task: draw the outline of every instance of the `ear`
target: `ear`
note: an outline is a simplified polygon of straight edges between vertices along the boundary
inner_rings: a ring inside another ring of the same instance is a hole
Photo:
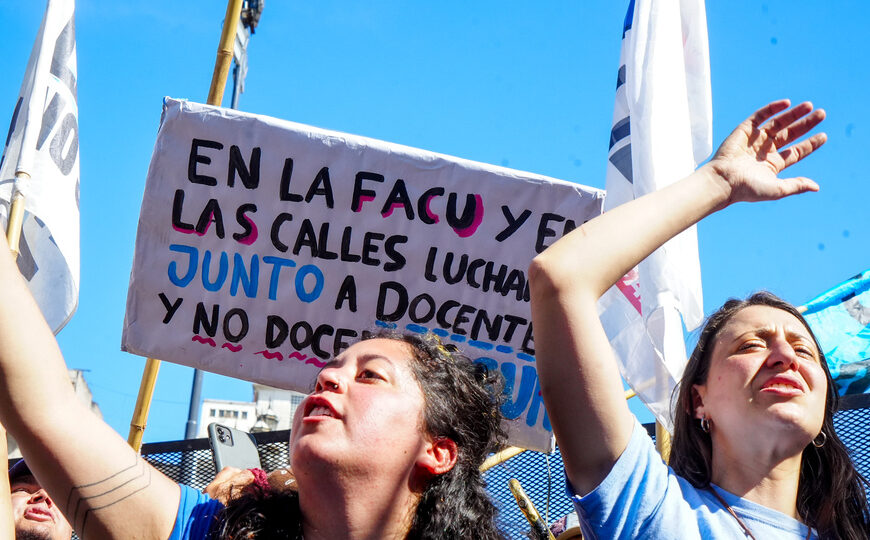
[[[692,386],[691,395],[692,403],[691,405],[694,412],[694,418],[701,419],[705,417],[706,413],[704,402],[706,394],[706,386],[704,385],[696,384]]]
[[[418,460],[418,464],[431,475],[438,475],[443,474],[451,470],[457,462],[458,450],[456,443],[451,439],[443,437],[428,442],[422,452]]]

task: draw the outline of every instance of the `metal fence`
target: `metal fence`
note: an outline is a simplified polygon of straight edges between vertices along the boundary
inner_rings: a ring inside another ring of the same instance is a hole
[[[572,507],[565,494],[564,471],[559,451],[550,454],[526,451],[489,470],[485,475],[489,491],[500,510],[499,523],[508,539],[528,538],[528,524],[518,508],[508,487],[508,480],[516,477],[547,523],[551,522],[571,511]],[[143,457],[162,472],[175,480],[199,489],[208,484],[215,475],[215,471],[207,439],[146,444],[142,447]],[[870,477],[870,393],[844,397],[834,418],[834,423],[838,433],[848,447],[859,471],[866,477]],[[288,463],[287,431],[254,434],[264,470],[272,470]],[[647,430],[654,438],[654,424],[647,424]]]

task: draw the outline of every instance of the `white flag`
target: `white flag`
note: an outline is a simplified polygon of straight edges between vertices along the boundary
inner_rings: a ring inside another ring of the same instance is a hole
[[[0,167],[0,217],[5,227],[8,217],[9,203],[15,190],[25,196],[26,211],[22,231],[18,264],[49,325],[57,333],[68,321],[77,307],[79,283],[79,190],[78,123],[74,13],[74,0],[49,0],[26,70],[11,122]],[[16,172],[26,173],[31,179],[16,181]]]
[[[705,9],[703,0],[631,0],[625,22],[607,170],[605,208],[609,209],[675,182],[691,173],[712,151],[712,109]],[[695,227],[691,227],[656,251],[607,293],[599,303],[602,320],[619,359],[623,376],[664,426],[671,430],[670,397],[686,363],[683,322],[689,330],[699,325],[703,317],[701,281]]]

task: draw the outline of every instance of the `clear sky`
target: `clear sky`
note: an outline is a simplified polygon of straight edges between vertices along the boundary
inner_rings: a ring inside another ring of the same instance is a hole
[[[249,72],[239,109],[547,175],[603,189],[621,31],[627,0],[543,2],[410,2],[373,0],[366,2],[269,0],[249,49]],[[870,3],[862,1],[735,0],[707,2],[716,144],[754,109],[773,99],[811,100],[828,111],[828,145],[795,170],[820,182],[821,192],[774,203],[736,206],[700,224],[699,241],[707,313],[729,298],[765,288],[799,304],[870,266],[870,183],[862,169],[870,150],[870,110],[867,106],[870,66],[862,57]],[[81,291],[78,312],[58,337],[69,367],[82,368],[108,423],[126,437],[145,360],[119,351],[119,345],[139,209],[164,95],[205,102],[226,4],[219,0],[149,1],[78,0],[76,17],[81,175]],[[41,1],[0,0],[0,32],[4,74],[0,81],[0,129],[6,130],[44,7]],[[184,436],[192,369],[163,363],[144,441],[175,440]],[[250,400],[251,384],[208,374],[203,397]]]

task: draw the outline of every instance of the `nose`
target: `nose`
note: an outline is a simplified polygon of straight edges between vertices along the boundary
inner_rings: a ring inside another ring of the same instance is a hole
[[[339,369],[330,367],[321,370],[317,377],[315,388],[315,392],[322,392],[326,391],[339,392],[343,389],[341,374]]]
[[[769,352],[766,363],[769,367],[779,367],[783,369],[797,370],[799,366],[799,359],[792,346],[783,336],[778,336],[769,342]]]
[[[28,502],[32,504],[43,502],[49,507],[53,506],[53,502],[45,490],[41,488],[32,494]]]

